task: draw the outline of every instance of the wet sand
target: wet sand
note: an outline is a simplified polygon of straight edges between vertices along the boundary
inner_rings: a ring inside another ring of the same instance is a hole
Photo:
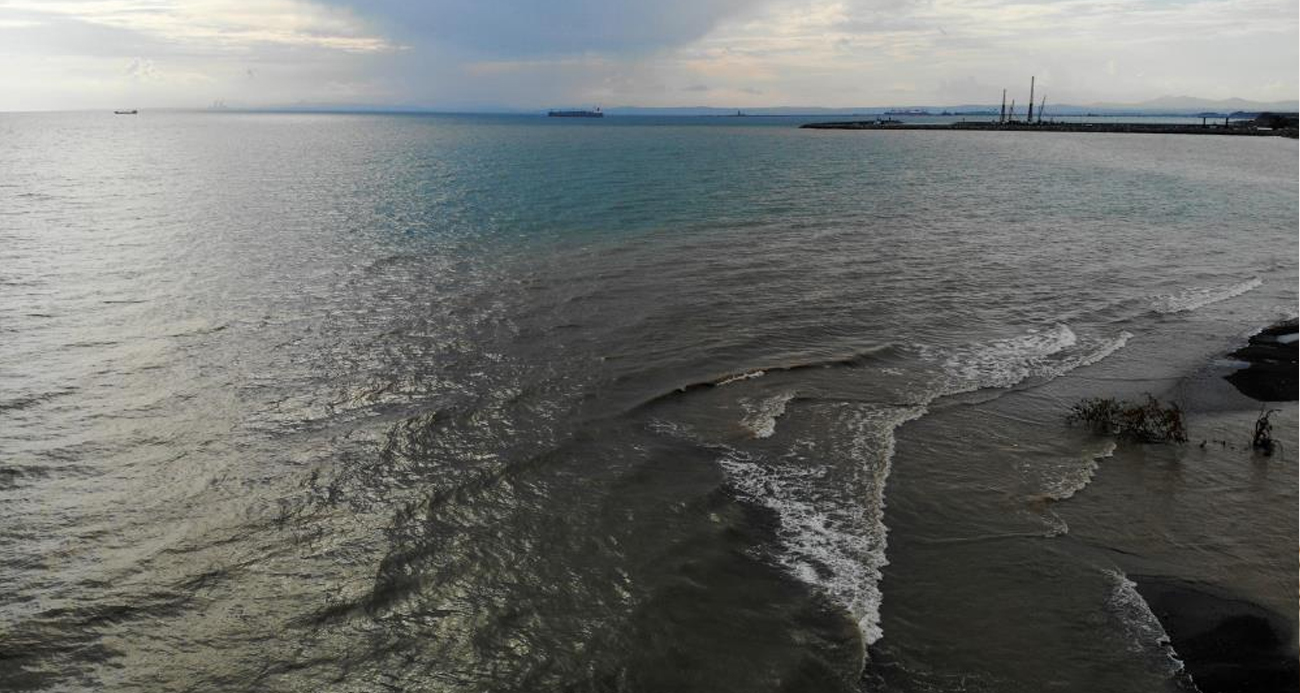
[[[1289,623],[1280,614],[1220,589],[1175,578],[1156,576],[1133,576],[1137,589],[1160,621],[1197,688],[1203,693],[1279,693],[1298,690],[1297,652],[1290,647],[1292,636]]]
[[[1197,689],[1204,693],[1262,693],[1300,690],[1300,672],[1297,665],[1297,645],[1294,621],[1284,614],[1222,587],[1173,576],[1133,575],[1138,590],[1160,622]],[[1254,405],[1270,409],[1280,406],[1281,415],[1294,418],[1296,407],[1281,402],[1296,402],[1296,319],[1271,325],[1249,338],[1249,343],[1182,383],[1176,395],[1196,414],[1244,421],[1241,415]],[[1199,444],[1245,462],[1261,463],[1262,452],[1250,450],[1244,430],[1239,440],[1201,440]],[[1232,361],[1249,364],[1249,368],[1233,368]],[[1198,444],[1195,438],[1187,445]]]

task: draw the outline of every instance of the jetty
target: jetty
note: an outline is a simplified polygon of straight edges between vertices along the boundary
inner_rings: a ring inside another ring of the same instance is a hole
[[[800,127],[808,129],[879,130],[943,130],[1037,132],[1173,134],[1251,136],[1278,136],[1297,139],[1299,121],[1296,113],[1260,113],[1249,119],[1232,120],[1234,114],[1200,113],[1201,123],[1100,122],[1044,120],[1047,102],[1046,95],[1042,95],[1035,114],[1036,76],[1031,76],[1026,116],[1021,120],[1016,117],[1016,102],[1013,98],[1008,108],[1007,90],[1003,88],[1001,106],[996,120],[965,121],[946,123],[921,123],[901,121],[891,117],[872,120],[806,123]],[[922,109],[885,111],[884,116],[928,116],[932,114]]]
[[[868,121],[819,122],[803,124],[800,128],[813,129],[861,130],[909,130],[938,131],[947,130],[1013,132],[1066,132],[1172,134],[1250,136],[1279,136],[1297,139],[1297,127],[1270,128],[1253,126],[1253,120],[1226,126],[1219,124],[1169,124],[1147,123],[1039,122],[1032,123],[1020,122],[974,121],[947,123],[910,123],[893,120]]]

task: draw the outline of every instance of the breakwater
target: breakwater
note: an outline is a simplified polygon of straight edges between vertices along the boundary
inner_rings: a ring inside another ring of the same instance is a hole
[[[1058,122],[1029,124],[1024,123],[972,122],[937,123],[911,123],[891,121],[843,121],[808,123],[800,126],[809,129],[875,130],[962,130],[1012,132],[1073,132],[1214,135],[1253,136],[1279,136],[1297,139],[1297,128],[1283,128],[1273,129],[1252,127],[1248,125],[1230,126],[1217,125],[1134,123],[1064,123]]]

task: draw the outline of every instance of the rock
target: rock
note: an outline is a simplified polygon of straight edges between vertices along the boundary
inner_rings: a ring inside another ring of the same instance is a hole
[[[1225,378],[1243,394],[1259,401],[1297,401],[1297,320],[1292,319],[1270,326],[1250,338],[1248,345],[1230,354],[1231,358],[1248,363],[1250,367],[1233,372]]]

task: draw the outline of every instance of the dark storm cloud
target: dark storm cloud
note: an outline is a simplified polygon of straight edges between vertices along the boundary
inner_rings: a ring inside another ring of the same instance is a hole
[[[0,109],[103,107],[118,104],[185,106],[223,100],[248,106],[310,103],[414,105],[445,109],[534,108],[601,104],[676,105],[680,100],[730,107],[776,103],[807,105],[881,105],[964,102],[1000,94],[1000,86],[1019,82],[1030,69],[1057,99],[1127,100],[1166,92],[1277,101],[1295,99],[1296,0],[1238,0],[1232,4],[1202,1],[982,0],[971,2],[903,0],[256,0],[0,0]]]
[[[720,22],[764,0],[435,0],[423,3],[388,0],[373,2],[346,0],[339,2],[408,43],[419,47],[430,41],[446,46],[501,58],[566,55],[585,53],[635,54],[682,45],[701,38]]]

